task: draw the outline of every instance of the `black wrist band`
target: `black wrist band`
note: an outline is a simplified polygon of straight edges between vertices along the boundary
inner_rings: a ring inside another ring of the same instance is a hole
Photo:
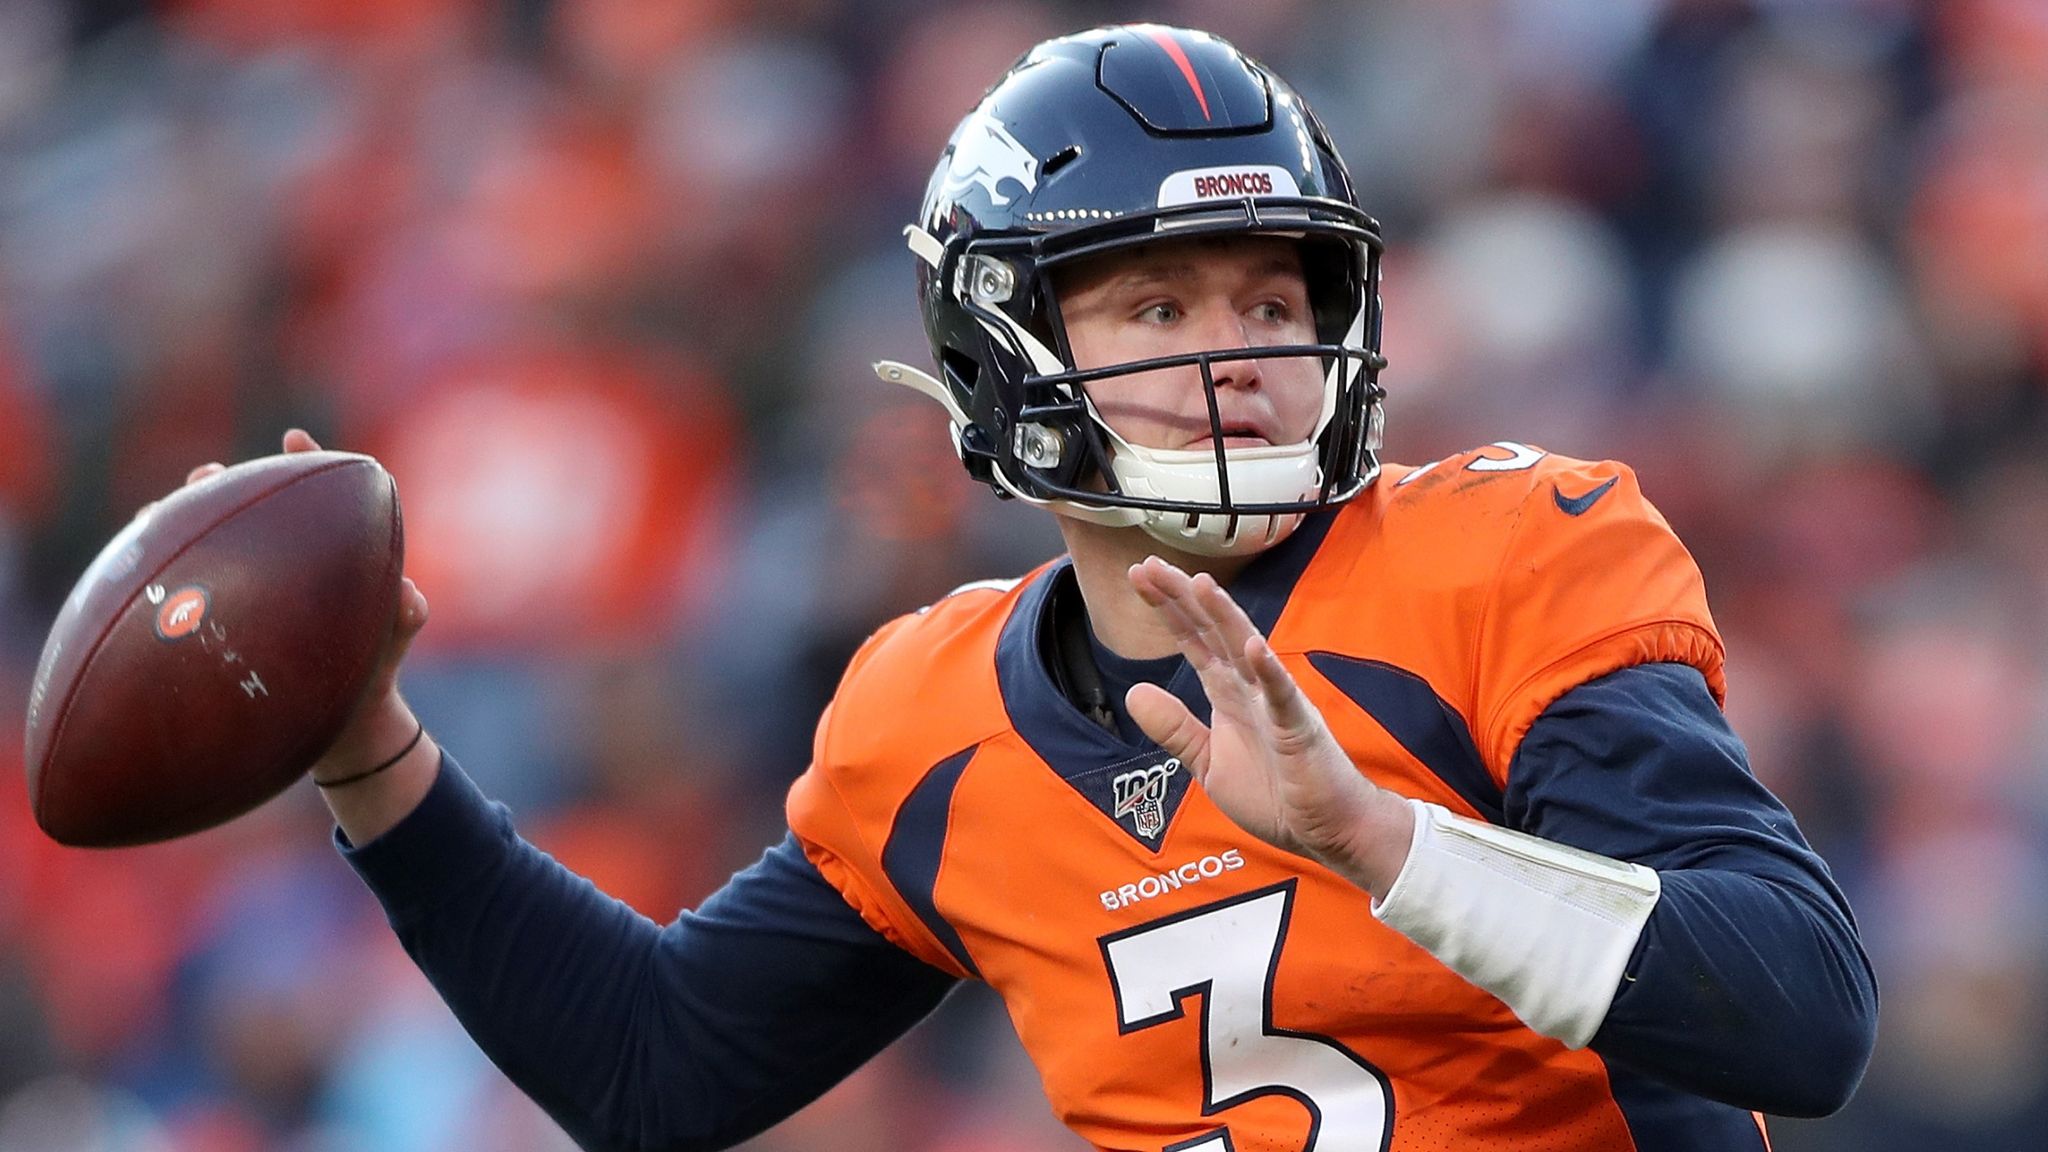
[[[387,760],[361,772],[333,780],[322,781],[315,777],[314,784],[323,789],[332,789],[352,784],[369,778],[387,770],[405,758],[417,745],[423,737],[424,729],[423,721],[416,721],[418,726],[413,737],[398,753]]]

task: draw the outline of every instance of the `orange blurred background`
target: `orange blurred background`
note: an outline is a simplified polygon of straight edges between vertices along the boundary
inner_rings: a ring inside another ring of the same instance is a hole
[[[1731,652],[1731,713],[1761,775],[1787,799],[1851,892],[1884,985],[1881,1048],[1860,1097],[1836,1119],[1773,1125],[1779,1150],[2034,1150],[2048,1127],[2048,13],[2041,0],[1168,0],[1147,4],[997,0],[944,6],[882,0],[6,0],[0,26],[0,717],[19,728],[29,675],[55,607],[103,540],[195,463],[270,452],[287,425],[386,459],[406,497],[413,572],[436,605],[406,683],[428,724],[537,841],[658,920],[697,900],[779,835],[781,791],[803,766],[810,727],[852,647],[878,623],[970,579],[1019,573],[1058,546],[1046,520],[973,488],[952,460],[936,408],[873,380],[870,360],[925,356],[901,228],[953,123],[1022,49],[1046,35],[1117,17],[1209,26],[1289,75],[1326,120],[1388,235],[1389,455],[1409,463],[1503,437],[1630,463],[1699,558]],[[173,845],[98,855],[57,849],[32,828],[21,787],[0,788],[0,1152],[539,1152],[569,1145],[459,1033],[327,842],[324,812],[307,787],[228,827]],[[753,1150],[1040,1152],[1067,1148],[993,998],[968,988],[899,1047]]]

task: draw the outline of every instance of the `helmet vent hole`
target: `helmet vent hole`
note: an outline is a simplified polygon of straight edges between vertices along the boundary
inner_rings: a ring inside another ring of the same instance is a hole
[[[1049,158],[1041,168],[1041,178],[1049,178],[1081,155],[1081,148],[1076,145],[1070,145]]]

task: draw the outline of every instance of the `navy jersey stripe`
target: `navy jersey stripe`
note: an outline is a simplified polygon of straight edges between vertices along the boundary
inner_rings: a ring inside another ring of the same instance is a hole
[[[1309,664],[1383,727],[1398,743],[1491,823],[1503,824],[1502,794],[1486,770],[1464,719],[1419,676],[1390,664],[1317,651],[1308,653]]]
[[[955,754],[931,767],[898,811],[882,854],[882,867],[898,893],[965,970],[979,979],[980,973],[955,929],[935,907],[935,885],[948,834],[952,796],[978,745]]]
[[[1063,584],[1071,586],[1075,578],[1069,561],[1064,559],[1047,570],[1024,591],[1001,633],[996,652],[997,679],[1005,709],[1017,734],[1060,776],[1071,781],[1157,749],[1147,738],[1132,743],[1094,722],[1063,696],[1049,669],[1053,606]],[[1184,662],[1163,687],[1185,703],[1197,717],[1206,721],[1211,712],[1196,675]]]
[[[998,684],[1006,710],[1018,735],[1064,779],[1096,771],[1156,747],[1148,740],[1133,744],[1094,723],[1062,696],[1046,664],[1050,610],[1059,583],[1074,581],[1070,560],[1061,559],[1023,590],[998,640],[996,659]],[[1287,539],[1255,558],[1230,585],[1231,594],[1261,633],[1271,634],[1299,579],[1316,554],[1338,511],[1312,513]],[[1197,718],[1207,722],[1211,709],[1195,673],[1184,664],[1163,687],[1182,701]]]
[[[1189,781],[1184,772],[1168,775],[1161,801],[1165,823],[1154,832],[1124,824],[1114,802],[1114,784],[1119,774],[1163,764],[1164,752],[1129,723],[1120,697],[1111,704],[1124,722],[1113,732],[1091,719],[1063,695],[1049,667],[1057,659],[1054,617],[1062,596],[1079,596],[1070,560],[1062,558],[1023,590],[998,639],[995,661],[999,691],[1015,731],[1053,771],[1103,813],[1104,818],[1151,851],[1159,852]],[[1283,612],[1297,582],[1317,552],[1337,513],[1326,511],[1311,515],[1283,542],[1254,559],[1230,586],[1231,594],[1261,631],[1269,633]],[[1196,672],[1183,659],[1161,686],[1182,701],[1196,718],[1206,723],[1212,712]]]

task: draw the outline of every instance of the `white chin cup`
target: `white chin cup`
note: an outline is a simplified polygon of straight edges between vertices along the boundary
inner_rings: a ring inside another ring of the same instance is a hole
[[[1302,520],[1301,514],[1229,516],[1146,509],[1139,523],[1150,536],[1177,551],[1206,556],[1231,556],[1259,552],[1286,538]],[[1223,498],[1213,451],[1205,449],[1152,449],[1116,442],[1110,465],[1120,490],[1128,496],[1201,504],[1219,504]],[[1239,505],[1285,503],[1313,499],[1321,480],[1314,442],[1288,445],[1226,449],[1224,455],[1229,477],[1232,502]]]

